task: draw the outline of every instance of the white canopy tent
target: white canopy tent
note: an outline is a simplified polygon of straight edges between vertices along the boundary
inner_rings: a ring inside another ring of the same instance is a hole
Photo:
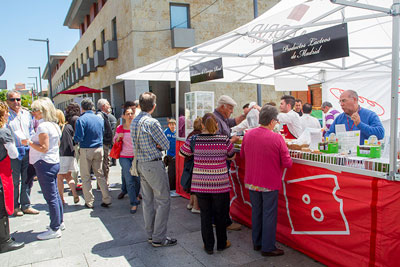
[[[117,79],[132,80],[141,80],[176,81],[176,95],[179,95],[179,81],[190,81],[189,66],[222,57],[224,78],[211,82],[235,82],[265,84],[274,84],[274,77],[304,77],[309,84],[320,83],[333,85],[335,81],[351,77],[368,77],[379,76],[387,80],[392,75],[392,22],[399,15],[393,16],[388,13],[333,4],[328,0],[283,0],[259,17],[235,30],[213,39],[185,50],[173,56],[134,70],[118,76]],[[273,62],[272,44],[277,42],[336,25],[343,23],[348,23],[349,51],[349,57],[275,70]],[[361,0],[352,2],[383,7],[389,11],[394,0]],[[326,89],[322,99],[327,99]],[[180,104],[176,103],[176,115]],[[397,113],[397,95],[395,100]],[[367,86],[366,91],[372,91]],[[388,94],[391,88],[386,88]],[[385,95],[390,103],[389,96]],[[397,134],[397,123],[395,129]]]

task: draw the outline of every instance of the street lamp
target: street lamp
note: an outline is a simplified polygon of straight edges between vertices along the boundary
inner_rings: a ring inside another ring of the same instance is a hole
[[[52,97],[52,91],[51,74],[51,66],[50,61],[49,44],[49,39],[34,39],[30,38],[29,41],[30,41],[47,42],[47,49],[48,65],[48,69],[49,73],[48,75],[49,85],[50,95],[50,99],[53,100]]]
[[[36,67],[28,67],[28,69],[38,69],[39,73],[39,80],[40,84],[39,82],[40,86],[40,92],[42,92],[42,84],[41,80],[42,80],[41,74],[41,70],[40,66]],[[37,89],[38,91],[38,88]]]
[[[34,77],[27,77],[30,78],[34,78],[36,81],[36,92],[38,92],[38,85],[37,76],[32,76]]]
[[[34,100],[34,95],[35,87],[35,83],[27,83],[32,85],[31,92],[31,102],[35,101]]]

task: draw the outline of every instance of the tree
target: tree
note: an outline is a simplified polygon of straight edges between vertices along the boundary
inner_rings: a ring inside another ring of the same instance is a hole
[[[31,95],[21,95],[21,104],[23,107],[30,108],[31,104],[32,100],[31,102]]]
[[[0,91],[0,100],[2,101],[6,101],[6,95],[7,91],[8,90],[4,89]]]

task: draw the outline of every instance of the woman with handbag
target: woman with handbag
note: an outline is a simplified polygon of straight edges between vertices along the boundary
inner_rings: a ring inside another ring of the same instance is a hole
[[[190,145],[191,139],[186,141],[179,151],[182,155],[188,157],[194,155],[194,164],[192,178],[191,191],[196,193],[201,213],[201,230],[204,246],[204,250],[209,254],[213,254],[214,246],[215,242],[212,223],[213,216],[214,217],[216,226],[217,246],[217,250],[221,251],[231,246],[231,243],[227,240],[226,217],[229,213],[229,207],[230,195],[229,197],[230,185],[226,161],[228,159],[234,159],[234,154],[233,145],[230,141],[228,136],[216,134],[218,128],[218,124],[214,114],[208,113],[202,117],[203,132],[195,137],[194,151],[191,150]]]
[[[66,123],[65,119],[64,114],[61,110],[57,109],[56,112],[58,120],[58,124],[62,132],[59,151],[60,155],[60,169],[57,175],[57,183],[59,194],[61,198],[63,204],[65,204],[64,196],[64,179],[66,180],[71,190],[75,204],[79,203],[79,197],[76,190],[76,185],[74,180],[71,174],[78,171],[78,167],[75,155],[74,143],[73,138],[74,134],[74,130],[71,124]]]
[[[116,130],[116,134],[114,137],[114,146],[118,146],[122,144],[122,148],[120,152],[119,158],[119,162],[121,167],[122,177],[124,177],[126,184],[127,191],[130,199],[131,208],[130,211],[131,214],[135,214],[140,203],[139,199],[140,183],[140,178],[137,176],[132,176],[130,172],[130,167],[131,169],[133,159],[134,159],[132,139],[130,133],[130,125],[135,116],[134,112],[130,107],[124,110],[122,117],[124,119],[124,123],[118,126]]]

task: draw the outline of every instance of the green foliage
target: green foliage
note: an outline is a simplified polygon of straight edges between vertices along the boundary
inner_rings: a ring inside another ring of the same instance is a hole
[[[6,101],[6,95],[7,91],[8,90],[4,89],[0,91],[0,100],[2,101]]]
[[[32,102],[31,100],[31,96],[29,95],[21,95],[21,104],[23,107],[30,108],[31,102]]]

